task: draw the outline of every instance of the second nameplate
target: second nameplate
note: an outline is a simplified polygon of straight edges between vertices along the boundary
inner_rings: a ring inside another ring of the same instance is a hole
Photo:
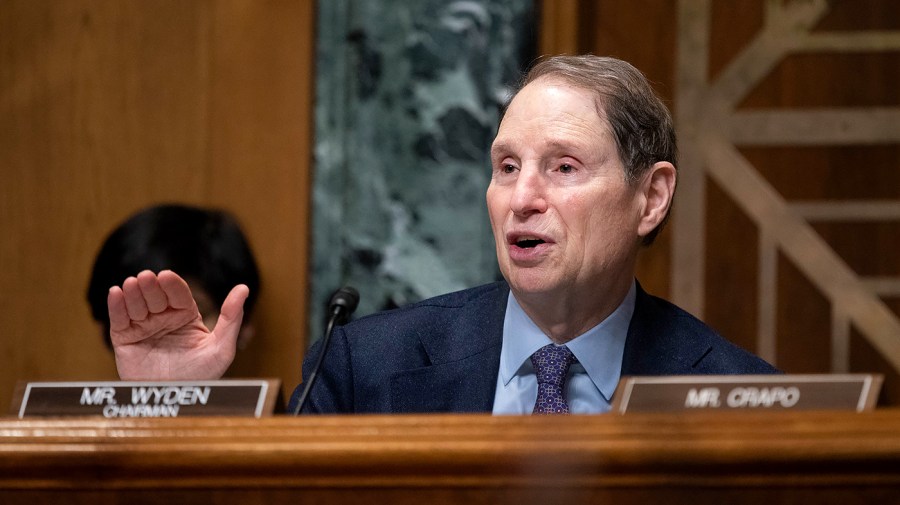
[[[843,410],[860,411],[871,410],[876,404],[883,379],[881,374],[829,374],[825,375],[737,375],[703,376],[627,377],[621,379],[613,401],[611,413],[729,410]]]

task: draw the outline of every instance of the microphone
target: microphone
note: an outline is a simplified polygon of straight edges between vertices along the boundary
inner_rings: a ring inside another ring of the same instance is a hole
[[[360,296],[357,290],[349,286],[344,286],[337,290],[331,297],[328,307],[328,311],[334,319],[333,325],[342,325],[347,323],[351,315],[357,307],[360,299]]]
[[[360,296],[357,290],[349,286],[344,286],[335,291],[331,297],[328,306],[329,316],[327,322],[320,353],[294,409],[292,414],[296,416],[301,412],[324,358],[335,325],[344,325],[358,305]]]

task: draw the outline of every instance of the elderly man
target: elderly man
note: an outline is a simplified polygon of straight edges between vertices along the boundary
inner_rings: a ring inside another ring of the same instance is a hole
[[[651,243],[668,216],[676,184],[676,143],[671,117],[642,74],[625,61],[588,55],[550,57],[534,66],[506,108],[491,150],[492,179],[486,194],[500,270],[505,281],[453,293],[361,319],[337,329],[305,411],[324,413],[416,412],[591,413],[608,411],[618,380],[622,375],[656,375],[776,373],[771,365],[726,341],[703,323],[668,302],[645,294],[633,276],[640,246]],[[247,287],[237,286],[223,304],[218,324],[212,332],[203,326],[185,282],[172,272],[144,272],[111,289],[108,301],[118,368],[123,379],[191,379],[220,377],[231,363]],[[321,348],[313,347],[303,367],[306,374]]]

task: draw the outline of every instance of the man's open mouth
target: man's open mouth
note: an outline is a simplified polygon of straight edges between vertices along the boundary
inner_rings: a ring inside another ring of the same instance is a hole
[[[542,239],[530,237],[522,237],[516,240],[515,245],[521,248],[533,248],[546,242]]]

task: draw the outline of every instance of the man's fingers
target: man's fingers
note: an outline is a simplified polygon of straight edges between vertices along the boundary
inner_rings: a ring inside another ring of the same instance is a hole
[[[123,284],[122,288],[124,295],[125,304],[129,317],[135,321],[141,321],[145,320],[149,312],[145,301],[136,277],[128,277]]]
[[[222,306],[218,320],[213,331],[218,336],[228,342],[230,347],[233,347],[239,333],[243,316],[243,305],[249,294],[249,288],[245,285],[241,284],[233,288],[226,298]]]
[[[169,270],[164,270],[159,273],[157,277],[159,284],[167,299],[170,306],[177,309],[189,309],[196,306],[189,286],[182,278],[175,273]]]
[[[110,328],[111,332],[123,331],[129,328],[131,320],[126,310],[124,295],[120,287],[114,286],[109,291],[107,300],[110,323]]]
[[[165,311],[168,306],[168,300],[166,295],[160,286],[156,275],[148,269],[139,273],[137,277],[137,281],[145,301],[147,307],[150,313],[157,314]]]

